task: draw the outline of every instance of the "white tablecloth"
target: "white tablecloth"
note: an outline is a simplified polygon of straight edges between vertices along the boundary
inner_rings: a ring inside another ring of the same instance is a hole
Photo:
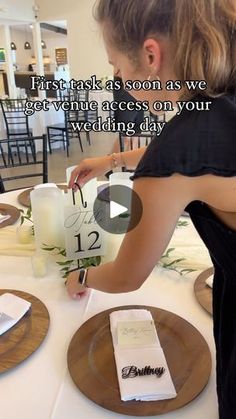
[[[112,307],[122,305],[139,304],[155,306],[169,310],[181,316],[190,322],[200,331],[207,341],[211,351],[213,360],[213,368],[209,383],[202,393],[190,404],[176,411],[160,416],[164,419],[197,419],[201,418],[214,419],[218,418],[215,385],[215,355],[212,328],[212,319],[208,313],[203,310],[196,300],[193,291],[193,283],[199,271],[186,276],[181,276],[175,272],[168,271],[156,267],[140,290],[130,293],[113,295],[91,290],[90,295],[78,301],[71,301],[65,292],[64,281],[59,277],[58,269],[55,265],[51,266],[48,276],[39,280],[33,277],[30,258],[22,257],[0,256],[1,269],[0,274],[0,287],[22,290],[33,294],[45,303],[50,313],[50,327],[48,335],[40,348],[24,362],[12,370],[0,375],[0,419],[14,419],[18,418],[27,419],[83,419],[87,417],[91,419],[110,419],[126,417],[103,409],[86,398],[74,385],[67,371],[66,355],[68,346],[73,335],[80,325],[86,320],[97,313]],[[177,253],[185,251],[185,256],[189,265],[193,264],[201,269],[208,268],[211,264],[206,251],[191,223],[190,226],[177,229],[174,235],[171,246],[178,246]],[[108,239],[110,243],[106,260],[112,259],[118,250],[122,237],[109,235]],[[19,191],[0,195],[0,202],[19,206],[15,200]]]

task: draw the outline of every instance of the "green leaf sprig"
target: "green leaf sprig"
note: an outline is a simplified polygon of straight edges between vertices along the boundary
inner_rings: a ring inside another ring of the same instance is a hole
[[[26,220],[27,220],[31,222],[33,225],[33,220],[31,219],[32,215],[32,210],[31,205],[27,210],[25,214],[24,210],[20,209],[21,214],[22,212],[21,219],[21,226],[25,221]]]
[[[186,268],[184,269],[180,269],[178,265],[181,262],[185,261],[187,259],[183,258],[176,258],[178,259],[171,260],[172,252],[174,252],[176,248],[168,248],[167,250],[162,256],[158,264],[163,268],[175,271],[179,273],[181,275],[183,275],[196,271],[195,269]],[[189,225],[188,221],[184,220],[185,221],[179,220],[176,226],[176,228],[178,228],[185,227]]]
[[[159,262],[159,265],[163,268],[175,271],[182,275],[190,273],[196,271],[195,269],[186,268],[184,269],[180,269],[178,266],[179,263],[186,260],[185,258],[180,258],[172,260],[170,260],[171,258],[171,253],[176,249],[174,248],[169,248],[162,256]]]
[[[185,221],[179,220],[176,226],[176,228],[185,227],[189,225],[188,221]]]
[[[84,258],[76,260],[69,260],[59,261],[55,262],[60,266],[60,271],[63,278],[67,278],[68,274],[72,271],[78,269],[91,267],[89,266],[96,266],[100,265],[101,261],[101,257],[100,256],[96,256],[94,257]],[[44,244],[43,245],[42,249],[49,252],[55,252],[52,254],[57,255],[66,258],[66,252],[65,248]]]
[[[22,226],[25,221],[26,220],[30,221],[33,224],[31,228],[32,228],[32,234],[34,237],[34,224],[32,218],[31,220],[32,214],[32,210],[31,205],[27,210],[25,214],[24,210],[20,209],[21,214],[22,213],[20,222],[20,226],[21,224]]]

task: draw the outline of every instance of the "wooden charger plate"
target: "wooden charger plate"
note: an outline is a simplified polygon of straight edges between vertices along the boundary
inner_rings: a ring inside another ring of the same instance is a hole
[[[26,207],[30,207],[30,192],[34,189],[32,188],[28,189],[27,189],[20,193],[17,198],[19,203],[20,204]],[[58,188],[63,190],[67,192],[67,185],[57,185]]]
[[[194,292],[197,299],[200,304],[208,313],[212,315],[213,311],[212,306],[212,289],[205,283],[206,279],[210,277],[214,272],[214,268],[212,267],[202,272],[197,278],[194,285]]]
[[[178,409],[193,400],[204,388],[208,382],[211,370],[211,355],[207,344],[202,336],[190,323],[173,313],[153,307],[145,306],[123,306],[107,310],[94,316],[82,325],[74,335],[68,349],[67,360],[70,374],[75,384],[85,396],[104,408],[122,414],[140,416],[148,416],[162,414]],[[176,399],[146,402],[131,401],[125,402],[121,401],[119,390],[112,340],[110,329],[109,314],[113,311],[124,309],[138,309],[140,308],[150,310],[157,328],[158,335],[165,354],[177,394]]]
[[[14,367],[19,364],[27,358],[40,346],[47,334],[49,326],[49,314],[47,309],[41,301],[34,296],[25,292],[15,290],[1,289],[0,291],[0,295],[8,292],[20,297],[30,302],[31,302],[31,308],[16,325],[0,336],[0,374]]]
[[[6,204],[4,204],[0,203],[0,216],[3,216],[10,215],[10,218],[0,223],[0,228],[2,228],[8,225],[12,225],[13,224],[19,219],[20,215],[20,210],[17,208],[13,206]]]

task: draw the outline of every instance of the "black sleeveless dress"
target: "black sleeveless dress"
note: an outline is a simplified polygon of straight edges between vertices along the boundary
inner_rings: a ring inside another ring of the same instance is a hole
[[[137,168],[133,178],[144,177],[163,177],[178,173],[188,176],[197,176],[208,174],[226,177],[236,176],[236,100],[233,95],[226,95],[219,98],[206,98],[198,96],[195,100],[206,101],[213,101],[209,111],[183,111],[179,116],[175,116],[165,127],[161,135],[151,143]],[[194,225],[208,249],[215,269],[213,291],[213,308],[214,334],[216,347],[217,367],[217,388],[220,419],[236,419],[236,413],[236,231],[231,229],[222,223],[206,204],[198,200],[190,203],[186,209],[189,213]],[[235,178],[235,194],[236,192],[236,177]]]

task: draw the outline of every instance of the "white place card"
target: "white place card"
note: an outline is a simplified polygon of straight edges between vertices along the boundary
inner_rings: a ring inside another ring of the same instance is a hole
[[[156,331],[154,322],[151,319],[146,321],[126,321],[118,322],[117,326],[118,340],[118,345],[126,347],[133,346],[140,346],[155,345],[157,342]]]

